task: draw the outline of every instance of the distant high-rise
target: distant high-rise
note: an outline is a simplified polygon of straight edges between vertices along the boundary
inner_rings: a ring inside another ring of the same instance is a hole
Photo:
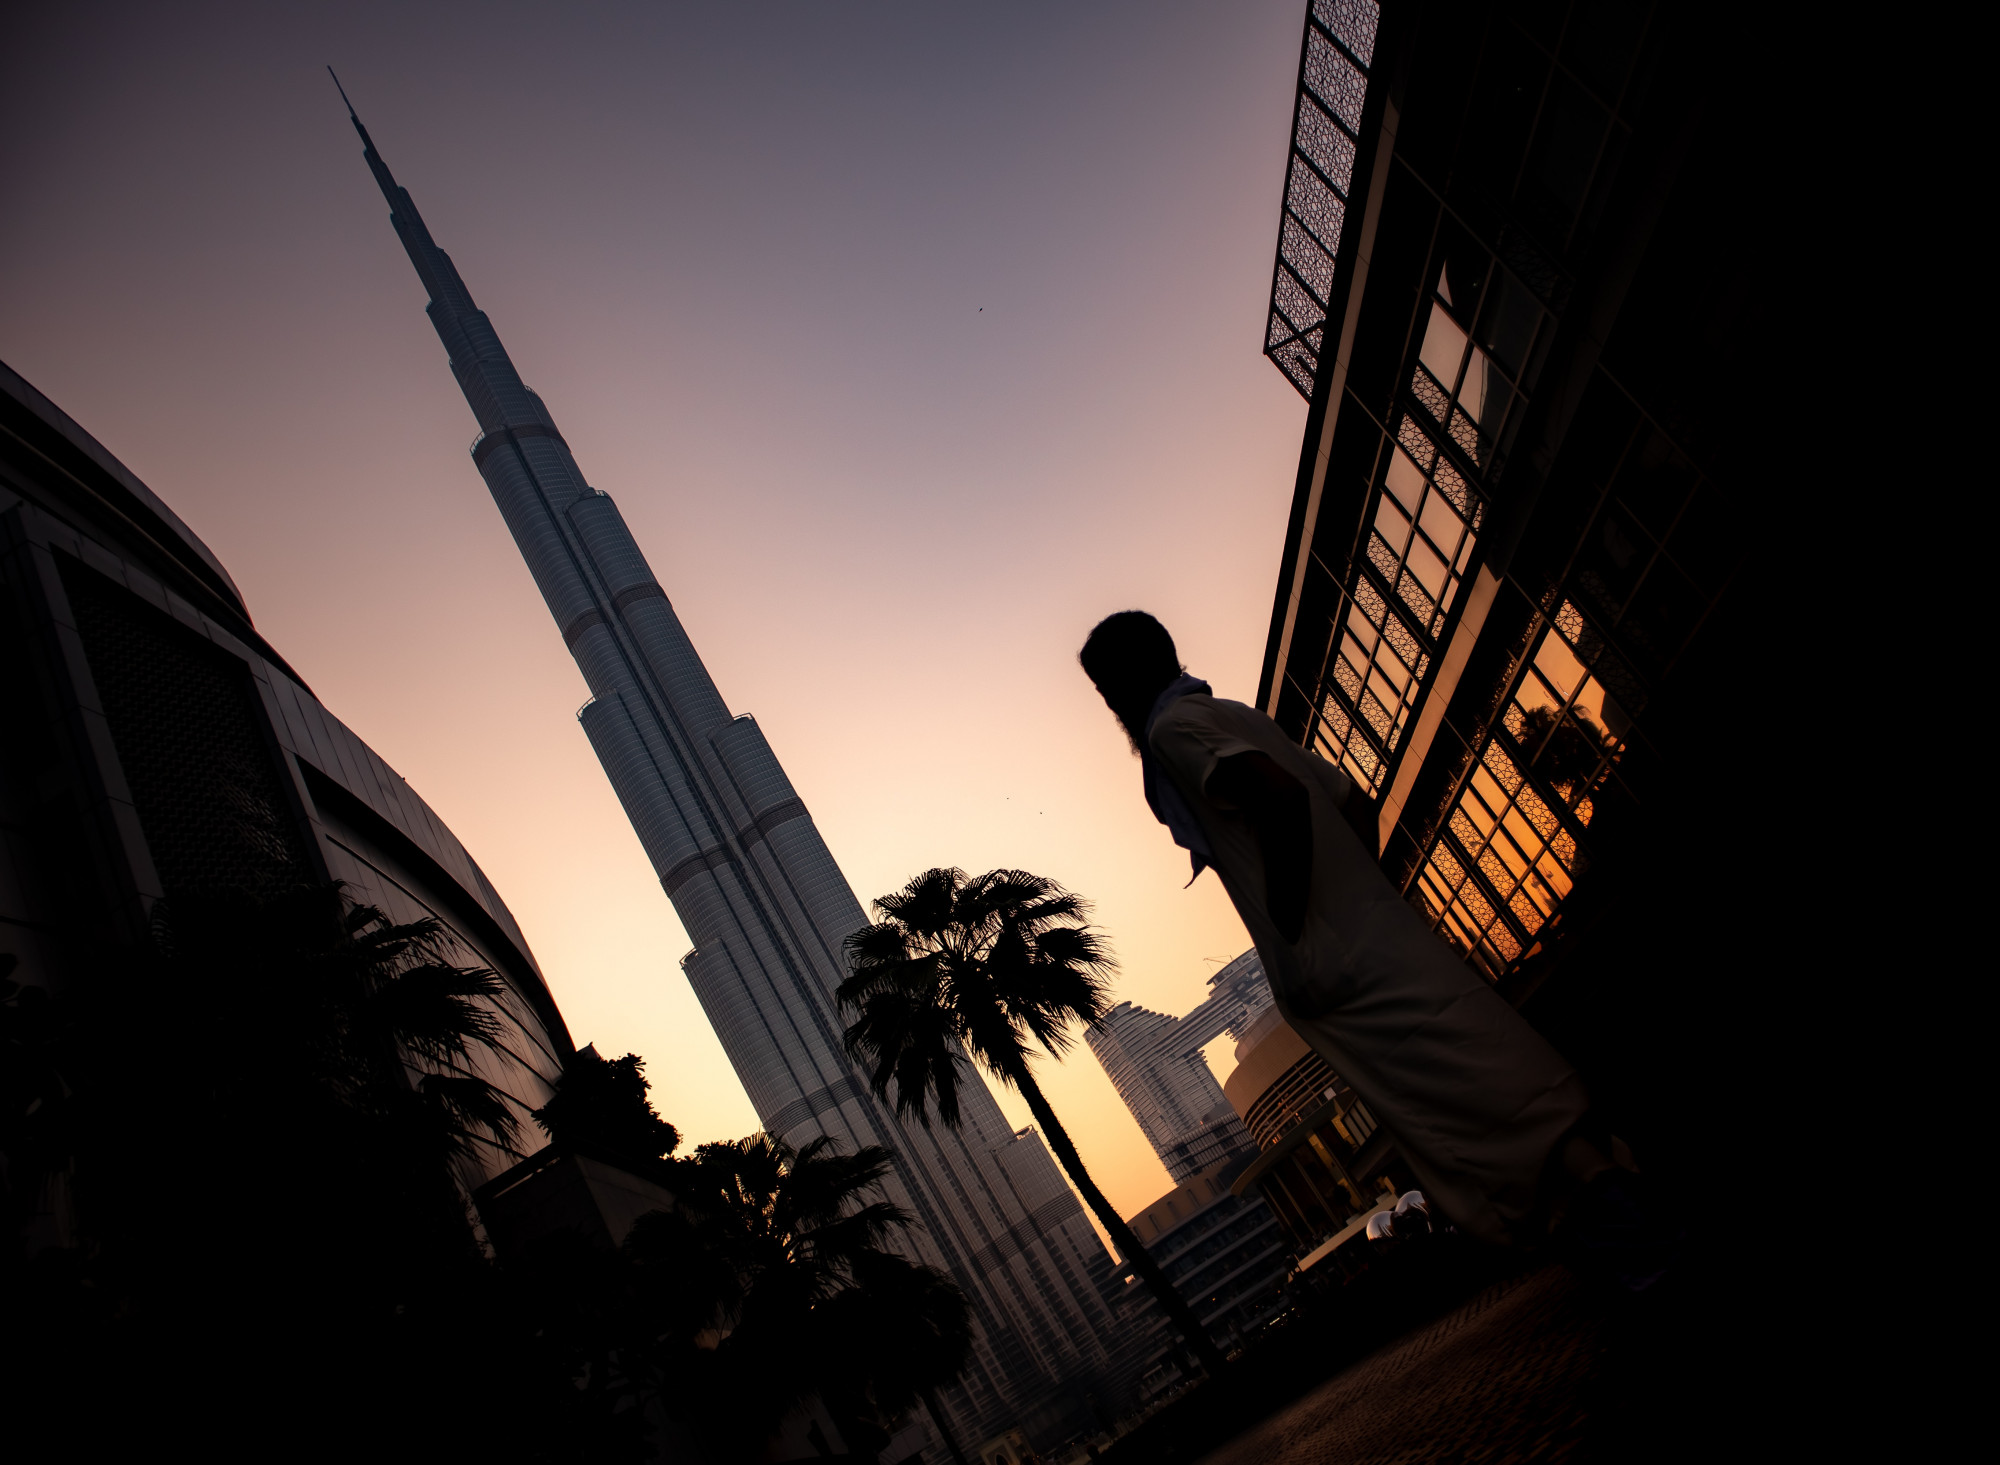
[[[1210,981],[1211,995],[1185,1016],[1178,1019],[1127,1003],[1118,1004],[1100,1026],[1087,1032],[1085,1039],[1175,1182],[1183,1182],[1226,1159],[1256,1153],[1256,1144],[1232,1109],[1201,1050],[1224,1033],[1240,1039],[1257,1016],[1273,1004],[1268,984],[1254,949],[1224,966]]]
[[[1040,1445],[1057,1442],[1092,1424],[1094,1408],[1119,1406],[1109,1335],[1118,1325],[1106,1298],[1112,1262],[1036,1132],[1011,1127],[976,1077],[962,1096],[962,1126],[932,1130],[900,1124],[845,1053],[834,989],[844,974],[843,941],[866,922],[862,909],[753,718],[731,715],[611,498],[589,485],[543,401],[523,384],[488,320],[355,118],[366,160],[391,208],[393,225],[431,298],[427,310],[481,431],[470,451],[593,695],[578,716],[695,947],[680,963],[767,1132],[796,1144],[826,1133],[847,1146],[884,1145],[898,1156],[889,1195],[922,1222],[911,1243],[917,1258],[951,1272],[972,1302],[979,1331],[964,1384],[943,1401],[959,1428],[976,1441],[1018,1426]]]

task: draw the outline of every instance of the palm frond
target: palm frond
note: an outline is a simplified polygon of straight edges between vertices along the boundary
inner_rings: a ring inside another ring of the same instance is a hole
[[[912,939],[903,928],[887,924],[863,929],[848,940],[847,947],[850,974],[836,990],[836,998],[844,1007],[857,1008],[869,997],[896,987],[911,990],[934,989],[945,977],[941,954]]]
[[[373,907],[359,906],[350,912],[346,925],[353,952],[360,960],[379,969],[424,962],[445,961],[452,952],[456,939],[438,917],[428,916],[403,924],[392,923],[381,911]]]
[[[847,1154],[839,1150],[833,1137],[821,1135],[797,1151],[782,1181],[780,1203],[793,1225],[820,1226],[840,1216],[861,1194],[877,1188],[893,1166],[889,1151],[877,1146],[868,1146]]]
[[[925,983],[912,992],[893,986],[867,999],[844,1035],[846,1050],[864,1066],[871,1088],[878,1098],[893,1099],[898,1115],[929,1125],[932,1105],[948,1126],[958,1123],[958,1092],[964,1053],[954,1011],[936,998],[936,984]]]
[[[913,1224],[914,1218],[903,1208],[888,1202],[875,1202],[811,1228],[804,1238],[815,1259],[824,1266],[841,1272],[849,1269],[856,1257],[879,1249],[896,1235]]]
[[[820,1167],[833,1164],[839,1155],[838,1143],[832,1135],[821,1134],[812,1138],[793,1151],[789,1172],[795,1179],[802,1170],[816,1170]]]
[[[1048,897],[1024,903],[1013,912],[1013,918],[1025,930],[1037,936],[1055,929],[1069,929],[1068,923],[1086,921],[1092,908],[1088,902],[1065,891]]]
[[[459,1074],[427,1074],[418,1083],[419,1092],[448,1116],[451,1132],[462,1140],[469,1141],[482,1132],[509,1149],[518,1132],[518,1120],[498,1089],[483,1079]]]
[[[933,936],[948,928],[953,919],[957,894],[966,881],[964,872],[956,868],[939,867],[928,870],[912,879],[902,890],[879,898],[873,905],[886,920],[898,923],[918,933]]]
[[[490,969],[427,964],[397,971],[378,983],[367,999],[368,1018],[410,1052],[433,1064],[464,1058],[470,1044],[496,1048],[507,1030],[492,1006],[506,991],[502,980]]]
[[[1065,893],[1060,885],[1051,879],[1016,869],[999,869],[987,873],[971,883],[983,907],[998,911],[1012,911]]]
[[[709,1154],[709,1161],[721,1174],[722,1186],[737,1209],[762,1215],[772,1210],[785,1174],[794,1160],[794,1151],[780,1138],[760,1132],[728,1145],[702,1146]]]
[[[1085,926],[1060,926],[1038,933],[1035,943],[1040,956],[1047,961],[1056,962],[1087,970],[1096,975],[1107,975],[1116,970],[1116,961],[1106,941],[1095,931]]]

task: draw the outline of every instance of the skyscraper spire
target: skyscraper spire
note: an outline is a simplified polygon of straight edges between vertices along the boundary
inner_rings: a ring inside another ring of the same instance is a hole
[[[917,1259],[950,1271],[971,1300],[980,1330],[967,1380],[944,1401],[965,1431],[983,1439],[1018,1425],[1043,1444],[1094,1427],[1090,1395],[1114,1409],[1130,1384],[1128,1357],[1114,1356],[1110,1258],[1037,1134],[1013,1130],[978,1079],[963,1097],[961,1129],[904,1127],[845,1052],[834,990],[844,974],[843,940],[865,923],[860,906],[754,719],[731,715],[610,496],[589,485],[543,401],[523,384],[497,335],[349,108],[401,242],[430,295],[427,311],[481,432],[470,452],[593,695],[578,717],[695,947],[680,963],[767,1132],[797,1144],[824,1132],[848,1147],[882,1144],[898,1155],[889,1195],[921,1220],[910,1246]]]
[[[338,78],[330,63],[327,67],[330,76],[334,81],[341,98],[349,113],[350,118],[361,132],[365,146],[370,146],[365,129],[362,128],[357,115]]]

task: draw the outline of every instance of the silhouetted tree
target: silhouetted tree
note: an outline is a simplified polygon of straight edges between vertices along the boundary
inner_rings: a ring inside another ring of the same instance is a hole
[[[856,1445],[880,1445],[907,1409],[959,1376],[969,1355],[970,1331],[965,1301],[949,1278],[888,1252],[886,1242],[913,1223],[900,1206],[867,1198],[892,1166],[888,1152],[874,1146],[843,1154],[829,1137],[817,1137],[798,1150],[761,1133],[739,1141],[702,1144],[690,1158],[671,1162],[677,1209],[640,1217],[623,1249],[640,1270],[674,1277],[679,1321],[699,1326],[662,1375],[668,1379],[668,1407],[721,1448],[753,1448],[778,1430],[787,1416],[818,1394]]]
[[[1119,1248],[1212,1375],[1225,1360],[1204,1327],[1089,1175],[1073,1143],[1034,1079],[1030,1063],[1031,1042],[1058,1058],[1073,1044],[1072,1025],[1100,1022],[1110,1003],[1105,979],[1115,967],[1107,946],[1086,923],[1088,904],[1050,880],[1023,871],[999,870],[971,879],[960,870],[938,868],[920,874],[901,890],[874,902],[881,920],[848,938],[849,976],[837,990],[841,1004],[858,1015],[845,1032],[848,1051],[867,1065],[876,1095],[893,1099],[899,1113],[930,1125],[932,1112],[948,1126],[960,1123],[958,1092],[967,1055],[1025,1098],[1057,1158]]]
[[[67,1010],[40,987],[13,981],[19,958],[0,953],[0,1157],[0,1193],[4,1193],[9,1248],[26,1245],[24,1228],[41,1209],[61,1206],[49,1188],[63,1186],[74,1148],[70,1085],[64,1073],[70,1044]],[[15,1253],[9,1259],[17,1264],[24,1259]]]
[[[602,1458],[567,1377],[541,1355],[477,1249],[457,1169],[479,1152],[510,1144],[517,1122],[499,1093],[476,1073],[482,1049],[501,1040],[503,986],[490,970],[455,963],[450,935],[434,920],[398,924],[328,884],[260,898],[226,892],[179,896],[159,907],[147,949],[85,953],[55,1000],[8,992],[7,1038],[40,1033],[35,1043],[5,1043],[0,1089],[37,1088],[45,1099],[25,1128],[5,1126],[8,1167],[73,1176],[77,1245],[18,1260],[4,1280],[10,1339],[25,1339],[14,1376],[82,1451],[199,1439],[209,1451],[259,1451],[295,1457],[392,1446],[394,1455],[472,1446],[493,1430],[520,1459]]]
[[[555,1143],[650,1171],[678,1147],[680,1136],[674,1126],[660,1117],[651,1105],[643,1060],[633,1053],[607,1061],[588,1045],[576,1053],[565,1066],[551,1099],[542,1108],[532,1111],[532,1117]]]
[[[827,1361],[830,1377],[823,1390],[844,1431],[856,1416],[892,1423],[921,1401],[957,1462],[965,1459],[937,1401],[937,1390],[955,1381],[969,1359],[972,1337],[970,1310],[962,1292],[943,1274],[882,1252],[856,1259],[853,1274],[856,1286],[834,1296],[827,1305],[827,1331],[842,1343]]]
[[[1573,708],[1567,716],[1555,708],[1540,706],[1524,712],[1516,739],[1529,754],[1538,773],[1571,804],[1586,793],[1605,757],[1616,749],[1616,741],[1580,709]]]
[[[597,1465],[648,1458],[654,1400],[731,1458],[756,1451],[804,1397],[818,1393],[860,1451],[886,1438],[900,1414],[959,1374],[969,1345],[964,1302],[949,1280],[883,1249],[909,1218],[869,1194],[889,1165],[879,1149],[844,1156],[823,1139],[796,1153],[761,1136],[672,1159],[678,1135],[650,1106],[641,1060],[580,1053],[535,1118],[555,1138],[671,1182],[681,1203],[643,1220],[618,1253],[561,1235],[495,1267],[475,1247],[464,1188],[473,1158],[513,1143],[516,1122],[501,1095],[477,1075],[482,1049],[504,1041],[505,987],[490,970],[456,963],[451,935],[434,920],[397,924],[331,885],[260,897],[214,893],[160,907],[151,951],[107,954],[53,1000],[0,974],[0,1140],[17,1224],[50,1177],[74,1177],[81,1245],[30,1260],[17,1245],[0,1269],[1,1371],[83,1452],[128,1453],[194,1438],[222,1456],[433,1458],[444,1452]]]

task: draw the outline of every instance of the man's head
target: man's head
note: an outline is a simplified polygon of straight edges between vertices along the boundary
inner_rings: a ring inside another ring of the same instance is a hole
[[[1136,751],[1143,743],[1146,720],[1160,692],[1180,676],[1182,669],[1172,638],[1163,625],[1146,612],[1131,610],[1109,615],[1092,630],[1078,656],[1084,670],[1126,730]]]

